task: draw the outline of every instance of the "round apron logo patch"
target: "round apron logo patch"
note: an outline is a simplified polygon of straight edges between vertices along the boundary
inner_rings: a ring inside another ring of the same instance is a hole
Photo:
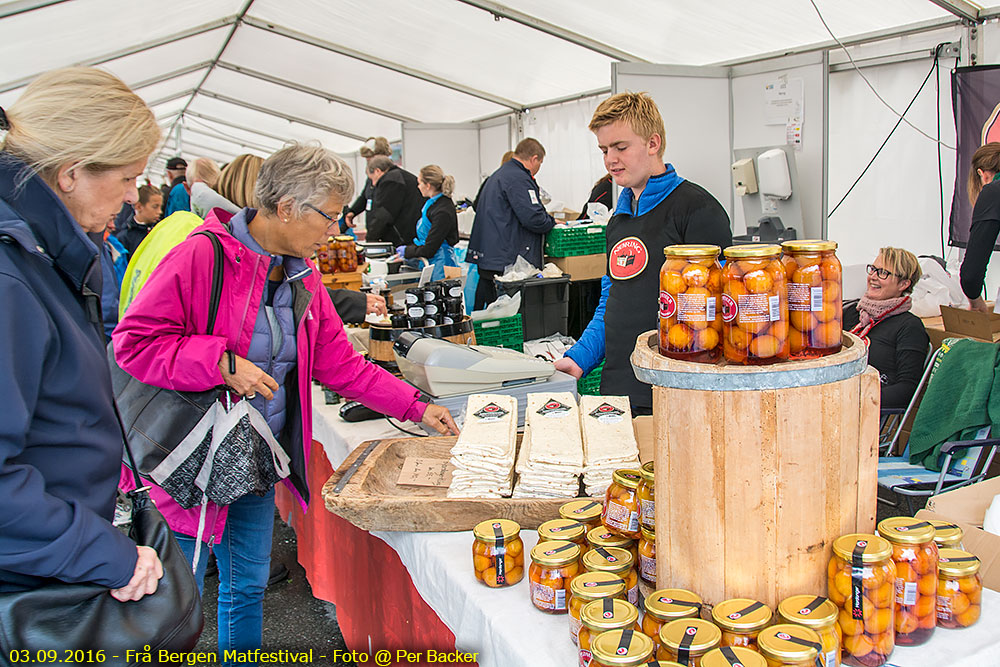
[[[627,237],[614,245],[609,256],[609,273],[613,279],[626,280],[636,277],[643,272],[647,265],[649,257],[647,249],[641,240],[636,237]]]

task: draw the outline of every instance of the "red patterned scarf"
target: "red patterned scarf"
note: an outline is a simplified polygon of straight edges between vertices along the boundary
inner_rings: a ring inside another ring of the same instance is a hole
[[[874,300],[862,296],[857,305],[860,321],[851,331],[867,342],[867,335],[874,326],[888,317],[910,311],[913,303],[909,296],[902,296],[894,298],[879,300]]]

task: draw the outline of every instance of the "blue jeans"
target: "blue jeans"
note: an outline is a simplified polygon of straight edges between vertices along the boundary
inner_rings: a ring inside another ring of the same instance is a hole
[[[262,647],[263,599],[269,575],[274,513],[274,489],[265,496],[246,495],[229,505],[227,519],[221,542],[214,547],[219,573],[218,610],[218,654],[221,662],[225,650],[245,651]],[[179,544],[189,561],[193,562],[196,538],[174,532]],[[196,576],[199,590],[203,589],[205,566],[209,555],[203,544]]]

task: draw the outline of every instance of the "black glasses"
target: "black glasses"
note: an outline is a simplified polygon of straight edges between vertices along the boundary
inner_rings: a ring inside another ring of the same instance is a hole
[[[337,222],[339,218],[339,214],[337,217],[332,217],[312,204],[306,203],[304,206],[313,210],[318,213],[325,218],[332,224]]]
[[[885,269],[879,268],[869,263],[866,268],[869,275],[875,274],[881,279],[887,279],[891,276],[896,276],[897,278],[901,277]]]

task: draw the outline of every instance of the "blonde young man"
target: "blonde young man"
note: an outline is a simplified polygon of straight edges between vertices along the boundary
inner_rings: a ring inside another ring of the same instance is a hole
[[[652,406],[651,387],[635,379],[629,360],[637,335],[657,327],[659,276],[663,247],[674,244],[713,244],[725,248],[733,243],[728,215],[716,199],[703,188],[679,176],[671,164],[664,162],[664,123],[656,105],[646,93],[621,93],[604,100],[596,110],[588,128],[595,134],[608,171],[621,190],[613,216],[607,228],[608,271],[602,281],[602,295],[594,317],[578,341],[555,366],[579,378],[605,360],[600,393],[608,395],[629,395],[635,414],[650,414]]]

